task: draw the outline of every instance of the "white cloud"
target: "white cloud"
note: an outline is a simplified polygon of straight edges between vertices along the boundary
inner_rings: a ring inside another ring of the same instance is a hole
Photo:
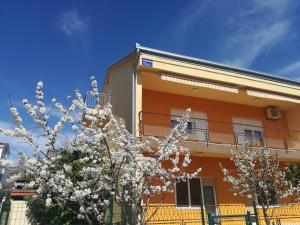
[[[63,31],[66,35],[71,36],[77,33],[81,33],[87,31],[88,29],[88,25],[84,19],[79,16],[78,11],[79,10],[73,9],[65,12],[58,16],[57,20],[57,24],[60,30]]]
[[[276,45],[284,40],[287,32],[290,32],[291,24],[289,20],[276,22],[269,26],[265,25],[261,27],[257,27],[244,29],[243,28],[233,36],[229,38],[226,46],[225,47],[226,51],[228,51],[233,54],[229,58],[224,60],[225,63],[241,67],[249,67],[255,60],[258,56],[267,51],[271,49]]]
[[[6,121],[4,121],[0,120],[0,127],[4,129],[11,129],[13,126],[13,124]]]
[[[177,32],[180,32],[186,29],[194,24],[200,20],[205,12],[211,0],[205,0],[203,1],[195,1],[185,10],[181,16],[181,18],[178,25]]]
[[[245,67],[249,67],[258,57],[267,52],[280,43],[291,39],[294,33],[293,28],[292,7],[297,7],[289,0],[267,0],[265,1],[253,0],[251,8],[241,12],[237,17],[232,17],[230,25],[232,26],[233,31],[225,41],[224,49],[222,49],[224,62],[236,66]]]
[[[285,75],[291,77],[291,76],[294,77],[299,80],[300,78],[300,60],[298,61],[296,61],[288,65],[277,71],[275,72],[278,74]]]

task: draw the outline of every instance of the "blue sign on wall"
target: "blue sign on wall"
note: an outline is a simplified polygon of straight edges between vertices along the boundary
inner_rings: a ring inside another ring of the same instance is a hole
[[[142,59],[142,65],[149,67],[153,67],[153,61],[148,59]]]

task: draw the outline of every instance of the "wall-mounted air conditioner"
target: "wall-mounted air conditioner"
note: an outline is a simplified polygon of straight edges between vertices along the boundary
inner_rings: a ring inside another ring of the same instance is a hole
[[[267,119],[272,120],[277,120],[281,118],[282,116],[280,111],[278,107],[274,106],[270,106],[266,108],[266,115]]]

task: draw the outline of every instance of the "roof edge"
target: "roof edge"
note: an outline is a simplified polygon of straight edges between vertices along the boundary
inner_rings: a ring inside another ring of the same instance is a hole
[[[286,84],[295,85],[300,87],[300,82],[290,79],[258,71],[254,70],[245,69],[237,67],[226,65],[224,64],[211,61],[193,57],[188,56],[169,52],[142,46],[137,43],[136,42],[136,46],[134,52],[138,51],[154,55],[173,59],[195,64],[202,65],[209,67],[212,67],[224,70],[236,72],[248,75],[253,77],[266,79],[268,80],[280,82]]]

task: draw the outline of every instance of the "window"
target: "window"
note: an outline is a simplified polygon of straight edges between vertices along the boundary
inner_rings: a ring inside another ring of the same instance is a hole
[[[208,212],[214,213],[216,209],[214,189],[214,186],[204,186],[203,188],[203,192],[205,197],[204,200],[204,204],[207,211]]]
[[[201,204],[201,183],[199,178],[189,179],[190,189],[190,205],[193,206],[200,206]]]
[[[253,145],[254,146],[262,146],[263,144],[263,136],[261,131],[253,130],[251,130],[245,129],[245,141],[249,144]]]
[[[262,131],[253,131],[253,141],[255,142],[255,146],[256,145],[262,146],[263,144],[263,135]]]
[[[177,206],[189,206],[189,194],[188,181],[179,181],[181,182],[177,182],[176,187],[176,192]]]
[[[245,139],[250,142],[252,139],[252,130],[246,130],[244,131],[245,135]]]
[[[262,121],[237,118],[233,118],[234,130],[237,140],[238,144],[245,144],[243,143],[249,144],[255,146],[262,146],[264,142],[264,132],[263,127],[261,122]]]
[[[192,134],[193,130],[193,127],[192,122],[189,121],[187,124],[186,133],[188,134]],[[177,124],[178,126],[179,121],[178,123],[177,119],[175,120],[176,119],[172,119],[171,121],[171,125],[173,129]]]
[[[187,179],[183,181],[182,180],[178,180],[176,184],[176,205],[179,207],[200,207],[201,205],[201,197],[204,196],[203,198],[204,206],[207,212],[214,214],[216,214],[216,205],[215,192],[214,179],[212,178],[193,178],[191,179]]]
[[[257,189],[258,195],[257,193],[256,200],[258,205],[262,205],[262,204],[271,206],[272,205],[278,205],[278,201],[276,197],[276,192],[272,181],[267,181],[267,188],[268,192],[267,193],[261,188],[257,185]]]
[[[186,132],[191,138],[191,139],[201,141],[207,141],[207,134],[208,126],[207,117],[206,113],[198,112],[192,112],[191,115],[190,121],[188,121]],[[178,124],[178,121],[177,121],[179,117],[185,114],[185,111],[183,110],[176,109],[172,109],[170,113],[171,113],[171,119],[170,117],[171,122],[171,126],[174,127]]]

